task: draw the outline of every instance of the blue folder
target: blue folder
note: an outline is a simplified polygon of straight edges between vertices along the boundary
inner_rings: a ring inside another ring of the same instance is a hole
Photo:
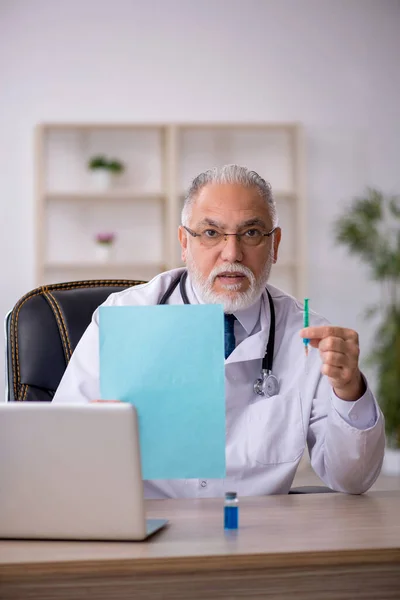
[[[138,410],[143,479],[225,478],[225,399],[223,310],[221,305],[165,305],[159,306],[100,307],[100,386],[102,399],[115,399],[134,404]]]

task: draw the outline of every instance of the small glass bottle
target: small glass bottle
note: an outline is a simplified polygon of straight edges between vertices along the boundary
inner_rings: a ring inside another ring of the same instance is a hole
[[[237,496],[237,492],[226,492],[225,496],[224,509],[224,530],[238,530],[239,505]]]

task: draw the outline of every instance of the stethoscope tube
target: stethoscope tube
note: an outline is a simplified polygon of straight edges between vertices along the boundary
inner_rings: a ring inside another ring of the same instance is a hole
[[[270,311],[270,326],[268,340],[265,353],[262,362],[261,377],[256,380],[253,387],[255,394],[264,397],[270,397],[279,393],[279,381],[272,373],[275,338],[275,313],[273,301],[270,292],[266,288]],[[159,305],[165,305],[179,283],[181,297],[185,305],[190,303],[186,291],[187,272],[185,269],[170,285],[159,301]]]

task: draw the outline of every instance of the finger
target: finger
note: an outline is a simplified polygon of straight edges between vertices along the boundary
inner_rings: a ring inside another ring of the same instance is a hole
[[[317,348],[324,351],[327,350],[337,351],[346,354],[349,352],[352,354],[356,354],[356,351],[351,349],[351,346],[347,346],[348,342],[340,338],[335,338],[329,337],[322,339],[310,339],[309,342],[312,347]],[[337,340],[333,342],[330,340]]]
[[[321,341],[320,339],[311,340],[313,339],[309,340],[310,347],[311,346],[315,348],[319,348],[319,345]]]
[[[311,339],[310,343],[313,347],[318,348],[323,351],[334,351],[338,352],[347,353],[348,349],[347,342],[341,338],[337,337],[330,336],[322,339]]]
[[[314,340],[317,339],[323,339],[329,337],[337,337],[341,338],[345,340],[352,339],[358,343],[358,335],[355,331],[350,329],[332,326],[321,326],[317,327],[311,327],[303,328],[300,332],[300,337]]]
[[[319,341],[318,347],[320,351],[328,351],[339,352],[344,354],[350,357],[358,360],[360,352],[359,346],[352,340],[344,340],[341,338],[333,337],[329,337],[323,339]]]
[[[357,359],[353,356],[349,356],[345,354],[337,352],[328,351],[322,352],[320,350],[321,359],[323,363],[329,365],[339,367],[344,367],[354,369],[357,367],[358,363]]]
[[[340,337],[329,336],[320,340],[315,340],[318,344],[318,348],[322,351],[328,351],[345,353],[347,348],[345,340]]]
[[[346,368],[333,366],[328,364],[322,364],[321,372],[325,375],[331,380],[332,386],[339,388],[347,384],[352,378],[353,370]]]

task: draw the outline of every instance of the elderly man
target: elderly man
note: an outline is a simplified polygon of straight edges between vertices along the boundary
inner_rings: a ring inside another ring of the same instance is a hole
[[[292,297],[267,283],[272,265],[277,259],[281,235],[270,186],[256,173],[234,164],[202,173],[191,184],[183,210],[179,238],[187,269],[176,269],[159,275],[148,283],[112,295],[104,304],[112,306],[196,303],[221,303],[225,313],[226,445],[227,477],[222,480],[162,480],[145,482],[146,497],[203,497],[222,496],[227,489],[232,487],[241,495],[288,493],[307,442],[313,468],[322,480],[334,490],[361,494],[372,485],[379,473],[384,453],[384,431],[382,414],[358,366],[359,347],[357,333],[349,329],[330,326],[321,316],[311,313],[311,327],[302,330],[302,306]],[[87,401],[99,399],[98,316],[97,311],[76,349],[54,398],[54,402]],[[273,360],[273,372],[276,378],[268,381],[268,393],[264,396],[255,395],[254,382],[258,378],[271,333],[275,335],[274,352],[269,345],[269,361]],[[305,358],[301,337],[309,339],[314,350]]]

